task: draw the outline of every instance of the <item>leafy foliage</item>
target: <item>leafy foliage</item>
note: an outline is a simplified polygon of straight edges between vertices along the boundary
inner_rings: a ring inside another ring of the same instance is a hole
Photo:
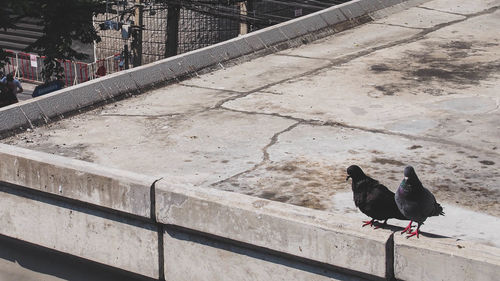
[[[92,23],[92,18],[94,14],[105,12],[105,2],[97,0],[2,0],[7,2],[5,6],[0,8],[0,28],[7,28],[12,26],[19,17],[30,17],[42,20],[40,23],[43,27],[43,36],[29,46],[26,50],[38,53],[40,56],[44,56],[44,68],[42,72],[45,81],[50,81],[53,76],[61,79],[64,70],[59,61],[60,59],[67,60],[79,60],[84,59],[88,56],[73,49],[73,42],[77,40],[85,44],[93,43],[94,41],[99,42],[100,38]],[[13,17],[14,14],[18,16],[17,18]]]

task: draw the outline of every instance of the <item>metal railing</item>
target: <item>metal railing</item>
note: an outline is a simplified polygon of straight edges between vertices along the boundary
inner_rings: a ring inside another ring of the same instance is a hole
[[[121,65],[122,58],[119,53],[105,58],[92,63],[81,62],[66,60],[59,60],[64,70],[63,73],[63,80],[66,86],[75,85],[84,82],[112,73],[120,71],[124,69]],[[44,82],[42,77],[43,63],[44,58],[37,55],[22,52],[18,52],[11,50],[4,50],[8,53],[7,62],[2,69],[5,74],[12,73],[16,79],[37,84]]]

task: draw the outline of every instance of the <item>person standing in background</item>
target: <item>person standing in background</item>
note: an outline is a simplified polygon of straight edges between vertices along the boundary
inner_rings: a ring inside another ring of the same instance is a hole
[[[7,76],[0,79],[0,91],[1,89],[0,96],[0,107],[5,106],[19,102],[18,101],[17,94],[23,92],[23,89],[20,82],[16,79],[15,80],[12,74],[8,74]]]
[[[13,92],[16,96],[18,93],[22,93],[24,91],[21,84],[19,80],[15,79],[14,78],[12,74],[8,74],[7,76],[3,77],[0,81],[2,83],[7,84],[10,90],[11,88]]]

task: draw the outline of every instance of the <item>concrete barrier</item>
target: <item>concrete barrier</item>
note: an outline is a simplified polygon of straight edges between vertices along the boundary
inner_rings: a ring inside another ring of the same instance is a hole
[[[476,281],[491,280],[498,280],[500,272],[500,249],[470,242],[446,238],[433,238],[422,236],[418,240],[414,239],[407,239],[402,236],[396,235],[394,240],[395,262],[395,275],[397,279],[406,280],[472,280]]]
[[[500,249],[468,242],[439,238],[407,239],[386,229],[375,230],[361,227],[358,220],[329,213],[234,193],[186,184],[179,179],[164,179],[157,181],[145,176],[107,168],[98,165],[0,144],[0,214],[0,234],[69,255],[157,280],[242,280],[344,280],[353,276],[370,279],[435,280],[495,280],[500,270]],[[109,198],[110,190],[119,195],[122,206]],[[59,192],[59,183],[63,183],[63,192]]]
[[[358,277],[371,279],[438,280],[496,280],[500,269],[500,249],[472,243],[439,238],[407,239],[388,230],[361,228],[358,220],[319,211],[188,184],[179,179],[158,179],[67,158],[0,144],[0,234],[46,248],[157,280],[344,280]],[[366,15],[382,8],[394,9],[418,1],[360,0],[354,1],[209,47],[115,74],[15,105],[0,109],[0,133],[35,124],[103,102],[141,91],[220,63],[293,45],[305,38],[315,38],[332,33],[366,19]]]
[[[243,195],[206,188],[189,186],[176,179],[164,179],[154,184],[154,179],[145,176],[107,168],[94,164],[1,144],[0,149],[0,167],[1,221],[0,234],[81,258],[159,280],[164,276],[186,276],[216,272],[223,262],[236,265],[238,261],[246,260],[256,274],[272,281],[285,272],[298,276],[334,276],[350,274],[383,278],[386,274],[386,260],[392,253],[385,250],[392,234],[387,231],[372,232],[367,229],[359,229],[359,222],[327,213]],[[224,256],[219,260],[214,258],[195,272],[182,263],[191,256],[199,256],[198,251]],[[234,268],[234,274],[247,274],[240,268]],[[260,272],[261,266],[269,271]],[[210,243],[219,247],[206,247]],[[316,262],[323,265],[308,265]],[[307,268],[307,274],[300,268]],[[268,258],[276,261],[269,263]]]
[[[0,194],[1,198],[0,211],[0,234],[91,261],[103,264],[152,278],[158,278],[159,273],[157,228],[153,225],[128,218],[119,217],[109,212],[104,212],[62,200],[48,197],[38,194],[29,193],[22,189],[7,186],[0,184]]]
[[[0,181],[6,182],[28,188],[103,207],[130,214],[147,218],[151,218],[151,186],[155,180],[154,178],[128,172],[103,167],[95,164],[31,150],[0,144]]]
[[[174,225],[193,230],[283,253],[367,274],[371,276],[386,277],[387,244],[392,234],[389,230],[373,232],[368,229],[359,227],[359,222],[336,216],[332,214],[296,206],[208,188],[191,187],[181,184],[166,183],[162,181],[156,185],[156,216],[159,223],[170,225]]]
[[[254,32],[214,45],[142,66],[112,74],[39,97],[0,109],[0,135],[7,134],[11,131],[33,127],[38,124],[48,123],[55,118],[105,102],[139,93],[156,86],[162,85],[204,69],[208,69],[235,60],[245,60],[282,49],[303,44],[303,42],[318,39],[371,20],[370,13],[397,6],[413,5],[426,1],[422,0],[355,0]]]

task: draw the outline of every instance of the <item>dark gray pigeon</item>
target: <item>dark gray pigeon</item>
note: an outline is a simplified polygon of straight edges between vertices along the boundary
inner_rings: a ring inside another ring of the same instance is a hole
[[[395,200],[398,207],[402,214],[410,220],[410,223],[401,234],[408,232],[407,238],[414,236],[419,237],[419,228],[427,218],[433,216],[444,215],[443,208],[436,200],[432,193],[424,187],[418,178],[413,167],[407,166],[404,170],[404,178],[399,187],[395,195]],[[413,232],[411,232],[412,222],[414,221],[418,223],[417,229]]]
[[[366,215],[373,219],[369,221],[363,221],[363,227],[367,225],[374,226],[372,225],[379,223],[375,220],[384,220],[383,225],[387,225],[387,219],[394,218],[403,220],[407,220],[399,210],[394,199],[395,194],[385,186],[381,184],[376,180],[366,175],[358,165],[352,165],[347,168],[347,176],[346,181],[350,178],[352,178],[352,184],[353,198],[356,206]]]

